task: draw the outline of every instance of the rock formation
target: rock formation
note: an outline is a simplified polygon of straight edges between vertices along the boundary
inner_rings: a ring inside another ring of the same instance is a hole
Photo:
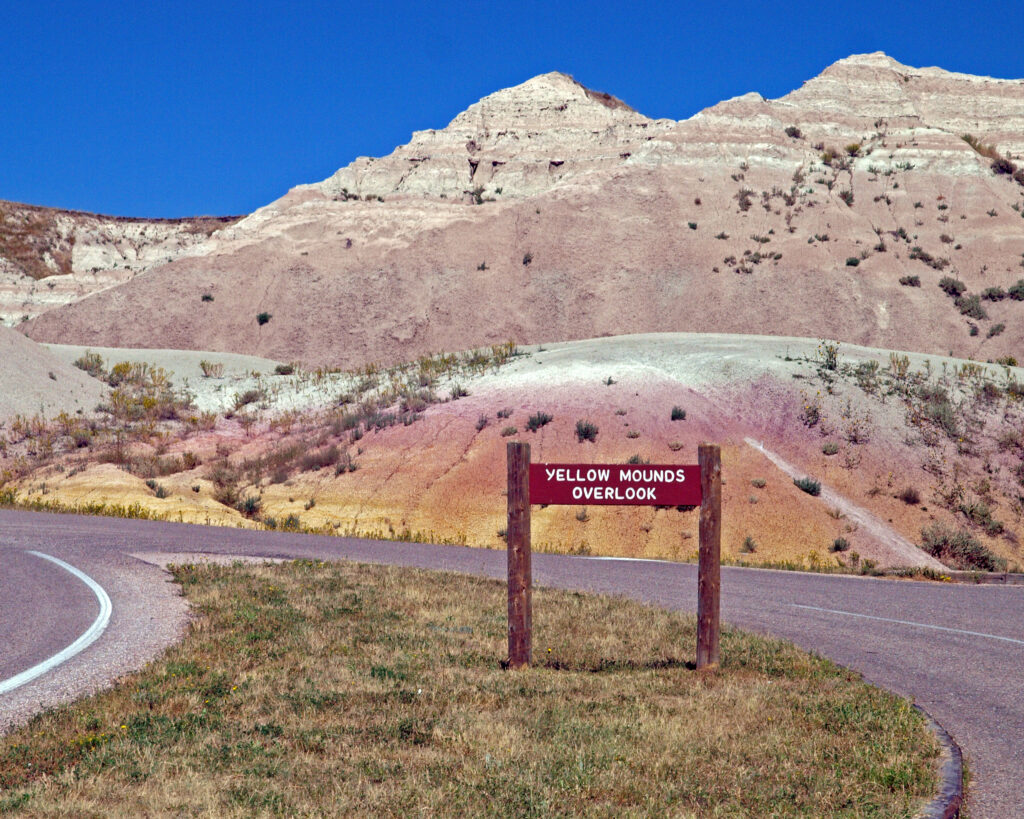
[[[235,221],[236,217],[202,217],[183,219],[143,219],[107,216],[0,201],[0,320],[11,324],[124,282],[155,265],[164,264],[186,253],[202,251],[202,245],[213,232]]]
[[[1024,171],[1016,167],[1024,150],[1024,83],[907,67],[880,53],[843,59],[778,101],[751,93],[719,104],[681,122],[648,119],[613,97],[590,91],[563,74],[549,73],[485,97],[440,130],[422,131],[386,158],[359,158],[321,183],[300,186],[165,265],[28,323],[25,332],[39,340],[120,346],[182,347],[243,352],[316,364],[355,365],[510,339],[535,342],[645,331],[714,331],[830,337],[865,344],[994,359],[1024,350],[1024,221]]]

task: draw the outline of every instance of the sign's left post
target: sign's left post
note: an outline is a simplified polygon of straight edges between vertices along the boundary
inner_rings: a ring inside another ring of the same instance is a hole
[[[508,513],[507,532],[508,590],[508,668],[519,668],[530,665],[532,648],[532,604],[531,533],[529,480],[530,462],[530,444],[510,441],[507,445],[507,505]]]

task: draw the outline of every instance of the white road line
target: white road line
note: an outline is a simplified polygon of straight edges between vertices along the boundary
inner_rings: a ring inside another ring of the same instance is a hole
[[[640,562],[663,563],[670,562],[662,559],[634,558],[630,557],[603,556],[586,556],[587,560],[604,561],[633,562]]]
[[[834,614],[839,614],[851,617],[860,618],[905,625],[952,633],[991,639],[1020,645],[1024,645],[1024,640],[973,631],[940,626],[918,622],[887,618],[845,611],[798,604],[788,604],[792,607]]]
[[[42,662],[18,674],[0,682],[0,695],[9,692],[27,683],[59,665],[82,651],[100,637],[108,624],[112,611],[112,605],[109,597],[103,588],[90,577],[75,567],[55,557],[36,551],[29,551],[29,553],[49,561],[61,567],[82,581],[93,591],[100,605],[99,614],[89,628],[72,643],[61,651]]]

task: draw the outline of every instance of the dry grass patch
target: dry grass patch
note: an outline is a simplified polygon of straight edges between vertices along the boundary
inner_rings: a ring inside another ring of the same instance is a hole
[[[505,591],[502,583],[454,575],[384,567],[302,561],[274,567],[185,566],[175,572],[198,616],[184,643],[115,689],[38,717],[0,744],[0,809],[30,814],[395,815],[814,815],[910,815],[935,788],[936,746],[916,713],[902,700],[867,686],[857,676],[786,644],[733,631],[723,634],[724,668],[712,677],[693,672],[694,619],[613,598],[540,590],[535,594],[535,669],[509,673],[498,668],[505,648]]]

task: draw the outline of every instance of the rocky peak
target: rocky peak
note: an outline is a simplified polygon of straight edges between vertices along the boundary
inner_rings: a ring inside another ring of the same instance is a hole
[[[486,132],[494,125],[500,129],[527,133],[553,129],[603,128],[624,123],[637,123],[650,121],[625,103],[610,95],[592,91],[565,74],[558,72],[550,72],[531,79],[519,85],[499,91],[485,97],[454,118],[446,130],[478,129]]]
[[[957,135],[970,134],[1005,151],[1024,151],[1024,80],[996,79],[947,71],[940,68],[915,68],[904,65],[880,51],[841,59],[779,101],[793,106],[811,118],[829,117],[851,124],[885,121],[889,124],[936,129]]]
[[[654,122],[610,94],[593,91],[561,72],[549,72],[482,98],[454,118],[445,128],[414,132],[411,141],[383,159],[360,158],[314,188],[334,198],[373,198],[409,194],[446,198],[515,197],[535,195],[580,174],[627,160]]]

